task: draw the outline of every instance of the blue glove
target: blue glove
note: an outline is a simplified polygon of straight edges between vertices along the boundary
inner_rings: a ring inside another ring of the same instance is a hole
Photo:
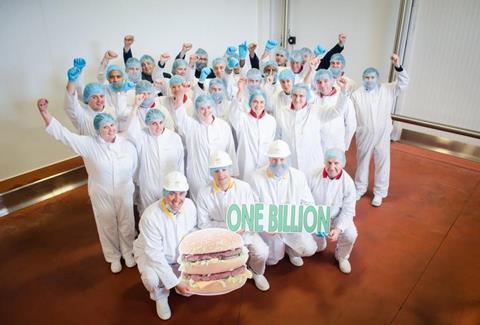
[[[135,88],[135,83],[131,82],[133,81],[128,80],[124,83],[124,87],[123,91],[127,92],[128,91]]]
[[[265,45],[266,50],[270,51],[278,45],[278,41],[271,39],[267,41],[266,46]]]
[[[320,232],[316,233],[316,236],[319,237],[326,237],[329,235],[327,234],[326,233],[322,231],[323,232]]]
[[[240,60],[244,60],[246,58],[247,52],[247,45],[246,41],[244,42],[238,46],[239,52],[239,56]]]
[[[81,58],[76,58],[73,60],[73,64],[75,68],[76,67],[80,69],[81,72],[86,65],[86,63],[85,59]]]
[[[69,82],[74,82],[77,80],[81,73],[81,69],[79,68],[74,66],[68,70],[67,75]]]
[[[321,55],[325,54],[326,50],[323,46],[319,44],[320,45],[318,45],[314,48],[314,52],[315,56],[323,56]]]
[[[228,60],[227,65],[230,70],[235,69],[233,68],[239,67],[239,60],[234,57],[229,57]]]
[[[235,46],[229,46],[226,51],[227,56],[230,56],[236,53],[237,50]]]
[[[199,80],[199,82],[204,83],[204,82],[207,78],[208,76],[212,71],[212,69],[208,67],[206,67],[202,69],[201,72]]]

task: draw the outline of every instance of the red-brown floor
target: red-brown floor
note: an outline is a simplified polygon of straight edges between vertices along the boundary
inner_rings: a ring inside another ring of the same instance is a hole
[[[392,147],[392,170],[390,194],[380,209],[370,206],[371,191],[358,202],[356,222],[359,237],[351,258],[352,273],[346,276],[339,271],[333,257],[333,245],[321,253],[306,259],[303,267],[295,268],[286,259],[276,266],[267,268],[266,274],[272,289],[265,293],[258,291],[250,281],[241,289],[224,296],[187,298],[172,294],[170,299],[173,315],[170,324],[183,324],[190,322],[201,324],[354,324],[480,324],[480,165],[395,143]],[[151,324],[162,322],[156,315],[154,302],[149,299],[136,269],[124,269],[119,275],[112,275],[102,256],[87,192],[85,186],[0,219],[0,324]],[[356,166],[352,152],[347,166]]]

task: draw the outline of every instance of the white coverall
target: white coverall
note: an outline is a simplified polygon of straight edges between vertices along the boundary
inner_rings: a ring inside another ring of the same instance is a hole
[[[117,261],[122,257],[129,257],[132,253],[133,243],[135,236],[133,205],[133,197],[134,189],[133,178],[137,165],[137,153],[133,144],[118,134],[114,143],[108,143],[98,136],[94,137],[74,134],[61,125],[56,119],[52,119],[46,130],[53,137],[72,149],[76,153],[82,156],[88,175],[88,190],[92,205],[96,224],[105,260],[110,263]]]
[[[212,179],[208,166],[208,161],[211,153],[218,150],[224,151],[228,153],[233,162],[232,171],[232,175],[238,175],[238,168],[234,142],[230,125],[222,119],[215,117],[211,124],[206,124],[187,115],[185,111],[185,107],[181,106],[176,111],[176,117],[180,133],[185,134],[187,157],[186,175],[190,186],[190,192],[194,201],[200,188],[208,184]]]
[[[368,185],[369,164],[373,153],[375,169],[374,186],[373,191],[375,195],[383,198],[387,197],[388,193],[390,169],[390,134],[392,130],[392,124],[391,113],[395,103],[395,99],[408,84],[408,76],[405,70],[397,73],[397,81],[390,83],[384,83],[374,90],[367,92],[364,87],[360,87],[353,93],[351,98],[355,108],[357,121],[356,139],[357,151],[357,166],[355,178],[355,184],[358,193],[365,193]]]
[[[169,96],[163,96],[158,98],[160,102],[160,104],[168,110],[169,114],[172,118],[172,120],[174,124],[174,129],[171,129],[178,133],[178,128],[176,119],[175,114],[175,109],[173,99],[173,97]],[[184,98],[183,104],[186,110],[187,114],[191,117],[193,117],[195,112],[195,108],[192,99],[191,100],[189,96],[185,97]],[[183,137],[182,133],[180,135]]]
[[[277,109],[276,114],[278,138],[287,142],[292,152],[291,159],[292,166],[301,170],[308,177],[317,171],[319,162],[323,162],[323,154],[324,150],[322,146],[321,129],[324,124],[343,114],[348,99],[348,95],[341,93],[337,101],[336,106],[328,107],[321,107],[309,104],[305,107],[296,111],[292,109]]]
[[[238,155],[239,174],[241,179],[245,179],[245,176],[251,174],[264,165],[268,164],[268,157],[267,155],[268,147],[275,137],[277,124],[274,117],[269,114],[265,113],[258,118],[250,113],[246,113],[243,109],[243,103],[236,100],[233,100],[230,116],[230,122],[235,131],[238,141],[237,155]]]
[[[139,160],[138,176],[139,194],[139,209],[140,215],[151,204],[162,197],[163,187],[163,180],[166,175],[173,171],[178,171],[184,174],[184,149],[179,135],[169,129],[165,128],[162,134],[158,136],[151,135],[149,128],[145,128],[130,138],[134,142],[138,152]]]
[[[207,228],[227,228],[226,219],[226,214],[228,209],[231,204],[253,204],[256,202],[253,191],[248,183],[240,180],[231,178],[231,182],[229,188],[225,192],[217,187],[214,181],[200,190],[197,196],[198,222],[198,227],[202,229]],[[242,237],[245,245],[249,251],[249,256],[248,265],[254,273],[264,275],[266,261],[269,254],[269,249],[258,233],[250,232],[243,232]]]
[[[302,172],[292,167],[281,177],[275,177],[267,165],[257,170],[249,180],[249,182],[257,196],[259,202],[266,204],[313,204],[314,201],[305,176]],[[272,265],[277,264],[284,256],[286,251],[292,257],[311,256],[316,252],[317,246],[312,236],[307,233],[277,233],[273,234],[263,233],[261,235],[263,239],[269,247],[269,257],[267,261],[267,265]]]
[[[195,205],[190,199],[186,198],[179,212],[174,215],[166,208],[164,197],[149,206],[144,212],[140,220],[139,227],[140,233],[134,244],[134,254],[141,277],[142,282],[149,293],[152,300],[157,300],[168,297],[170,289],[176,286],[180,281],[177,275],[178,271],[177,258],[178,260],[178,246],[183,237],[189,233],[195,230],[197,222],[197,215]]]
[[[337,258],[341,258],[348,259],[352,250],[353,246],[358,235],[357,230],[352,219],[355,215],[356,195],[355,184],[344,168],[341,173],[342,174],[331,180],[324,169],[316,175],[309,179],[309,183],[316,205],[325,205],[330,207],[331,225],[331,229],[336,228],[341,231],[337,242],[336,253]],[[315,234],[312,234],[318,246],[317,251],[321,251],[326,248],[327,242],[325,237],[320,237]]]
[[[345,109],[343,114],[324,124],[321,129],[320,132],[321,139],[324,152],[329,149],[334,148],[338,148],[344,151],[348,150],[352,139],[356,129],[356,120],[354,107],[350,99],[347,99]],[[322,109],[335,106],[339,96],[339,91],[334,87],[333,94],[325,96],[319,95],[315,95],[313,104],[318,106]]]

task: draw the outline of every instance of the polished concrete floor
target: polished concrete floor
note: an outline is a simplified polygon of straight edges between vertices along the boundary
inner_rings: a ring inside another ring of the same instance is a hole
[[[303,267],[295,268],[286,259],[276,266],[267,268],[266,274],[272,289],[265,293],[258,291],[250,281],[241,289],[224,296],[187,298],[172,294],[170,300],[173,313],[171,324],[201,324],[480,324],[480,165],[396,143],[392,147],[392,170],[390,194],[381,208],[370,207],[371,191],[358,202],[356,221],[359,237],[351,258],[352,273],[346,276],[339,271],[333,257],[333,246],[311,258],[307,258]],[[156,317],[154,301],[149,300],[136,269],[126,269],[114,276],[103,260],[86,188],[82,187],[0,219],[0,324],[150,324],[162,322]],[[348,166],[355,166],[352,152]]]

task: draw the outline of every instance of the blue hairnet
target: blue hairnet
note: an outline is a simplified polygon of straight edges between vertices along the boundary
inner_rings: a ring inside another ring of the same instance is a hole
[[[120,72],[122,77],[124,76],[123,70],[118,66],[116,65],[109,65],[106,70],[106,75],[107,79],[110,78],[110,74],[114,71],[118,71]]]
[[[292,52],[290,57],[290,61],[295,62],[303,62],[303,56],[301,52],[297,50]]]
[[[264,91],[260,88],[253,90],[250,94],[248,104],[249,102],[249,106],[251,106],[251,104],[254,98],[258,96],[262,96],[264,99],[265,105],[266,107],[267,101],[267,97]]]
[[[218,78],[213,78],[215,79],[211,79],[209,85],[209,92],[211,92],[212,87],[216,85],[222,87],[222,90],[225,90],[225,86],[224,81]]]
[[[290,69],[283,69],[279,74],[278,79],[281,80],[290,80],[293,85],[295,78],[295,77],[293,73]]]
[[[170,87],[178,85],[183,83],[185,80],[182,76],[178,75],[174,75],[170,78],[169,85]]]
[[[284,48],[280,47],[278,47],[274,49],[274,53],[275,55],[279,54],[283,56],[288,60],[289,56],[288,50]]]
[[[304,47],[300,49],[300,53],[303,55],[307,54],[307,53],[311,55],[313,55],[313,53],[311,49],[306,47]]]
[[[195,109],[198,110],[202,107],[206,105],[211,107],[212,109],[212,111],[215,107],[215,103],[213,99],[210,95],[201,95],[197,97],[195,101]]]
[[[141,80],[137,82],[135,86],[135,90],[136,94],[147,92],[150,93],[155,93],[156,91],[153,85],[153,84],[146,80]]]
[[[140,58],[141,65],[142,64],[146,61],[151,61],[154,65],[155,63],[154,58],[149,55],[146,54],[144,55]]]
[[[177,74],[176,70],[178,69],[176,68],[186,68],[188,65],[187,61],[183,59],[176,59],[173,64],[172,67],[172,74]]]
[[[215,58],[212,62],[212,67],[215,68],[215,66],[219,65],[223,65],[225,66],[227,65],[225,59],[221,57],[217,57],[219,58]]]
[[[370,68],[365,69],[362,75],[362,78],[364,78],[368,75],[375,74],[377,78],[379,77],[379,73],[378,70],[372,67],[368,67]]]
[[[88,104],[88,101],[90,97],[96,94],[100,94],[105,95],[105,90],[104,86],[98,83],[94,82],[86,85],[83,91],[83,100],[85,104]]]
[[[203,49],[202,48],[198,48],[195,53],[196,55],[201,56],[207,56],[208,58],[208,53]]]
[[[278,71],[278,65],[275,61],[271,60],[269,60],[267,61],[261,65],[261,72],[263,72],[264,71],[266,67],[270,66],[274,68],[274,69]]]
[[[298,83],[293,86],[292,93],[293,94],[300,91],[304,94],[307,100],[307,102],[308,104],[311,100],[311,94],[310,89],[308,85],[304,83]]]
[[[114,117],[108,113],[100,113],[96,115],[95,116],[93,122],[94,127],[97,132],[98,134],[100,130],[105,124],[111,123],[115,123],[116,122]]]
[[[324,155],[324,163],[328,162],[326,161],[332,158],[335,158],[339,160],[343,168],[344,165],[345,167],[346,159],[345,152],[342,150],[338,148],[331,148],[327,150]]]
[[[246,74],[248,80],[255,80],[255,81],[263,79],[262,78],[262,74],[259,69],[253,68],[249,70],[248,69],[247,76]]]
[[[332,55],[330,59],[330,62],[335,61],[337,61],[341,62],[342,66],[345,67],[345,60],[344,56],[340,53],[336,53]]]
[[[148,126],[149,125],[154,121],[164,121],[165,119],[165,117],[163,113],[158,109],[152,108],[153,109],[149,109],[145,117],[145,122]]]
[[[326,79],[330,81],[331,83],[333,82],[333,78],[332,73],[328,70],[324,69],[320,69],[315,73],[314,78],[314,82],[316,82],[320,80],[324,80]]]
[[[131,57],[126,61],[125,65],[127,69],[131,67],[136,67],[141,68],[141,62],[136,58]]]

